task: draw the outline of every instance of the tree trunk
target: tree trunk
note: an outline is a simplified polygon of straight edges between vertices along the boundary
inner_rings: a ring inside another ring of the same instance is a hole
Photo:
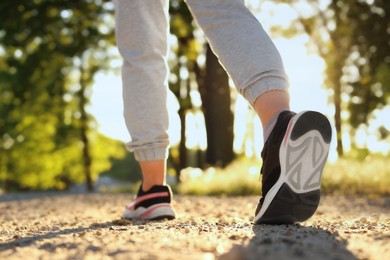
[[[327,75],[332,78],[334,89],[334,94],[335,116],[334,114],[336,132],[337,146],[337,152],[339,157],[343,157],[344,154],[342,140],[342,122],[341,117],[342,105],[341,94],[342,90],[341,79],[343,75],[342,67],[346,58],[346,54],[343,50],[342,46],[338,38],[334,34],[330,33],[331,38],[334,45],[338,53],[335,56],[335,60],[334,65],[338,66],[339,68],[335,70],[333,67],[334,72]]]
[[[339,157],[342,157],[344,154],[342,140],[342,127],[341,116],[341,88],[340,84],[336,80],[335,85],[334,99],[335,111],[335,116],[334,114],[336,132],[337,142],[337,152]]]
[[[337,145],[337,152],[339,157],[342,157],[344,154],[342,140],[342,127],[341,112],[342,108],[341,93],[341,79],[343,75],[342,68],[348,54],[343,51],[344,50],[339,38],[334,31],[329,30],[326,25],[327,21],[326,15],[318,9],[320,18],[325,29],[326,28],[331,40],[331,42],[334,46],[334,51],[330,53],[326,52],[322,47],[324,44],[317,38],[313,38],[316,45],[319,53],[322,58],[326,61],[327,65],[327,77],[332,81],[334,91],[333,100],[334,98],[335,113],[334,118],[335,122]],[[307,25],[304,18],[299,18],[300,21],[305,31],[308,35],[312,35],[312,31]],[[340,10],[336,6],[335,11],[335,17],[340,17]],[[318,8],[318,7],[315,3],[311,3],[313,7]],[[332,0],[332,5],[337,6],[336,2]],[[332,66],[338,66],[336,67],[330,67]]]
[[[234,136],[233,129],[233,115],[230,108],[231,104],[228,76],[218,61],[217,57],[214,55],[209,46],[207,46],[206,61],[206,68],[204,84],[199,85],[199,89],[201,94],[207,134],[207,143],[206,162],[211,165],[216,165],[224,167],[234,159],[233,146],[233,140]]]
[[[86,179],[86,183],[87,189],[90,192],[94,191],[94,185],[92,177],[92,173],[91,168],[92,160],[90,152],[90,147],[88,135],[88,130],[89,126],[88,125],[89,121],[88,119],[88,115],[85,109],[87,102],[86,93],[87,85],[86,81],[84,77],[84,72],[82,67],[81,70],[80,89],[78,92],[79,103],[80,121],[80,135],[83,146],[82,149],[82,157],[84,170],[84,174]]]
[[[185,122],[186,124],[185,117],[185,109],[181,108],[180,108],[178,112],[180,118],[181,126],[181,138],[179,146],[179,160],[180,164],[179,167],[180,169],[177,173],[177,180],[180,181],[180,170],[185,168],[187,167],[187,155],[186,140],[185,131],[186,133]]]

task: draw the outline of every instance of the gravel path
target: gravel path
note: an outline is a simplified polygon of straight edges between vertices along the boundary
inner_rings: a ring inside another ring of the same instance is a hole
[[[174,206],[178,214],[178,219],[171,221],[148,222],[144,221],[129,221],[120,219],[124,206],[132,197],[124,194],[38,195],[33,198],[29,195],[8,195],[0,197],[0,259],[153,259],[378,259],[390,259],[390,197],[377,199],[369,199],[361,197],[329,196],[323,197],[319,209],[314,217],[301,225],[282,225],[278,226],[258,225],[254,226],[251,221],[258,197],[207,197],[175,196]]]

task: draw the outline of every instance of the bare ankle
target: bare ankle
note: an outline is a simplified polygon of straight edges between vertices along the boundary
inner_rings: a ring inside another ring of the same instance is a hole
[[[254,108],[260,119],[262,123],[263,127],[265,127],[270,119],[277,113],[285,110],[289,110],[289,96],[288,92],[284,91],[270,91],[263,94],[255,100]]]
[[[158,160],[154,161],[139,161],[140,166],[142,171],[143,178],[142,185],[142,190],[145,191],[149,190],[151,188],[156,185],[165,185],[166,167],[166,160]]]

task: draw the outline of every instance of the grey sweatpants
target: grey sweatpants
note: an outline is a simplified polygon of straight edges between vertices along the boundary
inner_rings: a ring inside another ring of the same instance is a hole
[[[168,125],[167,99],[169,70],[167,64],[167,56],[168,48],[167,39],[169,31],[168,0],[116,0],[116,38],[119,51],[124,60],[122,70],[124,109],[125,121],[132,139],[126,146],[130,151],[134,151],[136,159],[140,161],[167,159],[167,149],[169,144],[167,131]],[[214,52],[242,95],[253,105],[257,97],[270,90],[287,90],[288,82],[279,53],[259,22],[249,11],[242,0],[186,0],[193,16],[203,31]]]

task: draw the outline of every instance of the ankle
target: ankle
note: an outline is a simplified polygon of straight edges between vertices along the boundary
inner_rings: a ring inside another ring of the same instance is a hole
[[[143,191],[147,191],[154,186],[165,185],[166,165],[166,160],[158,160],[154,161],[139,161],[142,172],[143,177],[142,184],[142,189]]]
[[[149,191],[153,186],[161,186],[165,185],[165,183],[161,183],[145,182],[143,180],[142,185],[142,191],[145,192]]]
[[[285,110],[290,110],[289,103],[289,96],[288,92],[284,91],[270,91],[263,94],[257,98],[254,104],[254,108],[259,117],[264,129],[270,120],[281,112]]]

